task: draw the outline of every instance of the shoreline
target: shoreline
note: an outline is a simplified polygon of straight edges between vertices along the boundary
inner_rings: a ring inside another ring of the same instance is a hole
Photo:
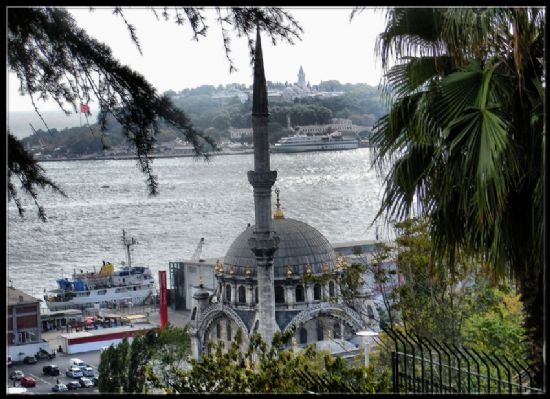
[[[122,155],[120,156],[98,156],[86,158],[62,158],[46,159],[38,158],[37,161],[40,162],[52,162],[75,161],[84,161],[107,160],[135,160],[139,158],[134,155]],[[171,154],[169,155],[159,154],[157,155],[151,155],[150,159],[175,158],[186,157],[184,158],[199,157],[203,157],[192,154]],[[246,151],[232,152],[215,152],[207,154],[209,157],[216,156],[234,155],[253,154],[253,150],[244,150]]]
[[[75,161],[85,161],[108,160],[134,160],[139,158],[134,155],[122,155],[120,156],[99,156],[87,158],[73,158],[37,159],[38,162],[52,162]],[[180,158],[203,157],[193,154],[160,154],[156,155],[151,155],[149,159]],[[209,157],[218,156],[222,156],[245,155],[254,153],[252,149],[248,150],[225,152],[213,152],[208,154]],[[301,151],[299,152],[287,152],[290,153],[317,152],[320,151]],[[355,149],[366,148],[373,148],[373,146],[361,146]]]

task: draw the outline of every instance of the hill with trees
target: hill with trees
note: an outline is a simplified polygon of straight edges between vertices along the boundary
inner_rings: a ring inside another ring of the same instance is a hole
[[[387,112],[377,88],[364,84],[344,84],[334,80],[322,82],[313,88],[318,92],[331,93],[335,96],[325,97],[315,96],[296,98],[291,101],[270,101],[270,139],[273,144],[282,137],[292,134],[292,129],[297,126],[330,123],[332,118],[350,118],[354,124],[368,127],[373,126],[376,120]],[[171,99],[175,107],[184,110],[196,128],[203,131],[218,144],[230,141],[229,128],[251,128],[251,100],[248,95],[252,89],[242,84],[233,83],[223,86],[204,85],[194,88],[187,88],[180,91],[169,90],[163,93]],[[132,149],[123,133],[120,123],[111,117],[106,120],[106,131],[100,134],[100,126],[97,120],[89,125],[62,129],[50,129],[50,132],[40,129],[22,140],[23,145],[32,151],[39,158],[76,158],[86,156],[103,155],[104,150],[114,147]],[[172,128],[161,122],[156,138],[158,144],[174,141],[178,136]],[[275,90],[287,87],[288,83],[268,82],[268,89]],[[291,129],[287,128],[290,117]],[[88,120],[92,122],[93,117]]]

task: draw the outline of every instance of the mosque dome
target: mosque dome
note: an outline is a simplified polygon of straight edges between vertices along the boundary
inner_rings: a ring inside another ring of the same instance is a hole
[[[336,254],[328,241],[318,230],[303,222],[289,218],[273,218],[272,227],[279,239],[278,249],[274,254],[274,277],[278,279],[301,275],[309,269],[312,275],[321,274],[328,271],[333,271],[336,263]],[[256,258],[249,246],[248,240],[253,237],[254,226],[249,226],[244,232],[239,235],[231,245],[224,259],[224,269],[233,271],[234,276],[256,276]],[[289,276],[289,268],[292,274]]]

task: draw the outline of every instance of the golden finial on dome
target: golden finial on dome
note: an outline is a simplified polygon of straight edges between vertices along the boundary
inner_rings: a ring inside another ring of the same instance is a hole
[[[278,187],[275,189],[276,197],[276,209],[273,216],[274,219],[284,219],[284,215],[282,210],[280,207],[280,200],[279,196],[280,192],[280,190]]]
[[[293,273],[292,267],[289,264],[287,267],[287,277],[290,278],[292,277]]]
[[[324,273],[328,273],[329,271],[329,267],[327,263],[324,263],[323,266],[323,271]]]
[[[340,272],[341,271],[341,267],[340,258],[338,257],[337,256],[335,266],[335,270],[336,272]]]
[[[216,262],[215,269],[215,273],[219,274],[223,273],[223,267],[219,259],[217,259]]]
[[[311,275],[312,273],[312,269],[310,264],[308,262],[306,265],[306,269],[305,271],[307,275]]]
[[[203,288],[204,285],[202,273],[199,277],[199,287],[202,288]]]
[[[247,277],[249,277],[253,274],[252,273],[250,266],[251,265],[247,265],[245,269],[245,273]]]

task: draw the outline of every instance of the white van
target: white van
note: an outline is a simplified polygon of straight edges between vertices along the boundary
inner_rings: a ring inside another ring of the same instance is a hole
[[[75,366],[73,367],[77,367],[81,369],[87,367],[88,365],[84,362],[81,360],[77,358],[72,358],[71,360],[70,358],[69,368]]]

